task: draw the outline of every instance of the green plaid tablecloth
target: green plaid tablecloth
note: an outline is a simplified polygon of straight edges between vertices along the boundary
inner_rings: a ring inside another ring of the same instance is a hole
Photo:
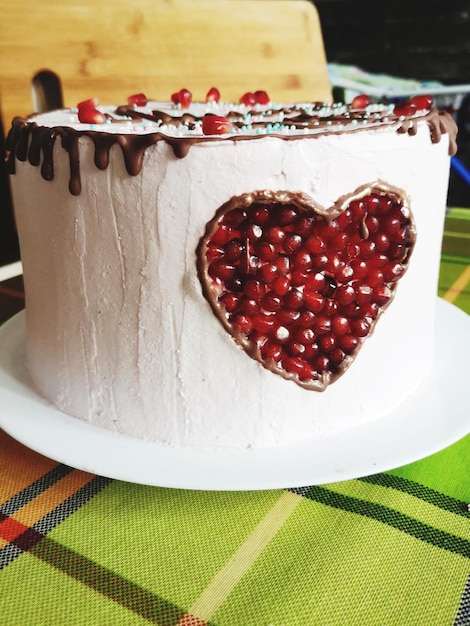
[[[470,626],[470,436],[426,459],[388,472],[334,484],[271,491],[223,492],[177,490],[130,484],[82,472],[40,456],[0,431],[0,625],[5,626],[75,626],[153,624],[164,626],[450,626]],[[470,313],[470,233],[466,233],[466,212],[453,211],[447,223],[441,268],[440,295]],[[21,305],[21,287],[11,282],[0,287],[0,302]]]

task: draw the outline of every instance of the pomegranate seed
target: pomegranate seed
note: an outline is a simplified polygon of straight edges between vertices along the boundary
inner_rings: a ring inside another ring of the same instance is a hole
[[[83,107],[88,107],[95,108],[97,107],[99,103],[99,99],[97,97],[93,97],[80,102],[77,105],[77,109],[79,109]]]
[[[379,311],[379,307],[377,303],[378,302],[373,302],[371,301],[362,307],[362,312],[365,318],[369,320],[370,321],[374,320],[377,316]],[[376,292],[374,289],[374,296]]]
[[[291,285],[297,287],[303,287],[306,281],[309,274],[308,275],[308,270],[294,268],[291,275]]]
[[[417,95],[410,98],[409,101],[410,103],[415,105],[418,110],[430,110],[433,105],[433,97],[430,95]]]
[[[283,360],[283,364],[286,369],[298,375],[299,379],[306,380],[315,379],[316,377],[315,369],[306,361],[300,357],[287,357]]]
[[[356,109],[364,109],[368,106],[369,106],[371,102],[369,96],[368,96],[364,94],[361,94],[354,97],[351,103],[351,108]]]
[[[245,92],[240,98],[239,102],[244,105],[247,106],[255,106],[257,101],[256,98],[255,94],[251,92]]]
[[[312,258],[308,251],[301,248],[294,256],[294,264],[297,268],[302,269],[307,269],[311,268],[312,264]]]
[[[267,341],[263,346],[261,350],[261,354],[263,358],[267,361],[271,360],[277,363],[281,360],[283,353],[282,348],[274,343]]]
[[[324,274],[320,273],[316,273],[314,274],[310,274],[307,279],[305,283],[305,289],[311,291],[323,292],[326,286],[326,279]]]
[[[336,299],[339,304],[343,306],[350,304],[355,301],[356,294],[354,288],[350,285],[339,286],[336,292]]]
[[[239,307],[240,311],[250,316],[251,317],[255,315],[261,311],[261,307],[259,303],[255,300],[249,298],[245,296],[241,302]]]
[[[280,297],[271,292],[265,294],[261,300],[261,305],[264,310],[270,312],[275,312],[280,310],[282,303],[282,301]]]
[[[404,266],[400,262],[396,262],[389,265],[384,269],[384,277],[387,282],[394,282],[398,280],[403,274],[405,270]]]
[[[254,280],[248,280],[245,284],[245,292],[249,298],[254,299],[252,300],[257,300],[261,299],[264,295],[266,290],[264,285],[260,281]]]
[[[251,242],[255,242],[262,237],[263,233],[262,229],[259,225],[255,224],[248,224],[243,231],[243,237]]]
[[[232,293],[225,292],[218,300],[225,306],[225,308],[228,312],[232,312],[236,310],[239,304],[240,300],[239,296]]]
[[[218,228],[212,236],[211,241],[216,244],[223,246],[229,242],[231,238],[233,233],[233,229],[231,226],[224,223],[221,223]]]
[[[340,347],[348,354],[349,354],[356,350],[359,344],[359,341],[357,337],[351,334],[347,334],[339,337],[338,342]]]
[[[254,248],[256,253],[261,260],[266,262],[270,261],[274,261],[277,257],[277,252],[275,246],[272,244],[263,240],[255,243]]]
[[[393,111],[395,115],[400,116],[411,116],[416,112],[417,108],[415,104],[408,100],[406,100],[397,103],[394,107]]]
[[[291,326],[295,322],[297,322],[300,318],[301,312],[291,309],[283,308],[278,312],[277,311],[276,317],[280,325]]]
[[[272,331],[275,326],[275,318],[272,316],[268,316],[260,313],[253,316],[252,320],[253,322],[253,328],[259,332],[268,334]]]
[[[234,227],[234,228],[238,228],[241,224],[247,217],[246,211],[241,209],[234,209],[226,213],[223,217],[223,223],[228,224]]]
[[[336,347],[336,339],[334,335],[324,335],[319,338],[319,345],[320,349],[327,353],[329,353],[335,349]]]
[[[301,235],[302,238],[305,238],[309,236],[314,228],[315,224],[315,220],[310,217],[301,217],[295,221],[294,228],[297,234]]]
[[[326,253],[321,254],[317,255],[313,258],[313,263],[312,267],[316,270],[319,271],[324,269],[328,264],[330,259]]]
[[[240,239],[230,239],[224,247],[223,252],[227,261],[232,262],[239,260],[246,249],[245,246]]]
[[[249,335],[250,342],[254,345],[260,350],[268,343],[268,337],[260,331],[254,330]]]
[[[323,314],[327,315],[327,316],[331,317],[337,312],[338,308],[338,304],[335,299],[329,298],[328,297],[325,301],[325,305],[323,309]]]
[[[130,106],[134,106],[143,107],[147,105],[148,101],[146,95],[142,93],[137,93],[139,94],[135,94],[128,97],[128,103]]]
[[[202,121],[202,131],[204,135],[217,135],[228,134],[232,131],[233,127],[232,123],[226,118],[222,116],[214,115],[210,114],[206,114]]]
[[[319,313],[322,309],[325,303],[325,299],[324,296],[317,292],[313,291],[304,290],[303,295],[304,301],[309,310],[313,313]]]
[[[192,94],[188,89],[184,88],[182,88],[178,93],[178,102],[180,105],[182,109],[186,109],[190,106],[192,99]]]
[[[332,318],[331,322],[332,330],[335,335],[344,335],[351,331],[350,330],[349,322],[347,318],[343,316],[337,315]]]
[[[317,318],[316,329],[318,334],[325,334],[330,332],[331,330],[331,319],[328,317],[322,315]]]
[[[382,306],[387,303],[390,299],[392,295],[391,289],[388,286],[384,285],[378,287],[374,289],[374,297],[378,305]]]
[[[325,240],[315,235],[308,238],[305,243],[305,246],[308,251],[314,254],[319,254],[326,250],[326,245]]]
[[[346,355],[344,351],[339,348],[334,348],[330,353],[330,361],[333,365],[338,366],[344,361]]]
[[[310,328],[306,328],[300,327],[295,330],[294,334],[294,338],[299,342],[304,345],[313,343],[316,337],[314,331]]]
[[[361,241],[359,244],[360,254],[363,258],[368,259],[372,257],[376,252],[376,245],[374,241],[370,240],[364,240],[366,241]]]
[[[314,360],[313,365],[314,371],[321,372],[319,373],[324,372],[328,370],[330,365],[330,359],[326,356],[322,356],[320,355]]]
[[[349,204],[350,211],[351,209],[353,219],[358,221],[359,222],[366,212],[366,205],[364,201],[362,200],[355,200],[357,201],[352,201],[350,205]]]
[[[298,319],[297,318],[297,323],[300,327],[305,328],[309,328],[313,326],[316,320],[314,313],[308,310],[303,310],[305,311],[302,311]]]
[[[351,260],[350,264],[353,271],[353,274],[356,280],[360,280],[366,276],[368,271],[368,264],[363,260],[359,258],[355,258]]]
[[[276,278],[272,284],[272,289],[275,294],[281,296],[285,296],[288,292],[290,288],[290,282],[289,278],[283,276],[279,276],[281,277]]]
[[[254,94],[257,103],[262,105],[269,104],[270,100],[270,99],[266,91],[262,90],[256,90]]]
[[[256,206],[250,213],[249,219],[251,223],[256,224],[260,226],[264,226],[269,222],[270,218],[270,212],[267,207],[263,206]]]
[[[285,349],[288,354],[293,357],[303,356],[305,354],[306,350],[306,346],[303,344],[299,342],[293,341],[287,343]]]
[[[284,251],[289,254],[299,250],[302,244],[302,239],[299,235],[295,234],[287,235],[284,245]]]
[[[278,226],[273,226],[265,230],[265,237],[268,242],[276,244],[281,243],[285,240],[286,234],[284,230]]]
[[[78,110],[78,118],[81,123],[92,124],[104,124],[106,121],[106,116],[95,108],[90,106],[82,105]]]
[[[370,272],[368,273],[367,280],[369,286],[370,284],[370,287],[374,287],[383,284],[384,280],[384,275],[380,268],[372,268]]]
[[[209,275],[213,278],[219,278],[225,282],[231,279],[234,275],[236,270],[234,265],[230,265],[226,263],[221,260],[214,260],[209,266],[208,271]]]
[[[339,284],[345,283],[354,277],[354,272],[351,266],[344,263],[340,263],[342,264],[336,269],[335,273],[335,277]]]
[[[291,264],[290,257],[289,257],[285,255],[279,255],[279,256],[276,261],[276,265],[280,274],[285,275],[289,273],[291,269]]]
[[[388,251],[388,257],[392,260],[400,261],[404,261],[408,253],[408,249],[407,246],[403,245],[393,242],[391,242]]]
[[[273,283],[275,281],[279,274],[276,264],[266,264],[257,269],[257,278],[262,282],[269,284]]]
[[[376,246],[377,250],[380,252],[384,252],[388,250],[390,246],[390,240],[386,233],[378,233],[377,234],[374,239]]]
[[[296,208],[289,206],[285,206],[280,209],[278,216],[278,223],[285,226],[295,221],[298,216],[298,211]]]
[[[211,87],[207,93],[206,96],[206,102],[213,102],[218,103],[220,100],[220,94],[219,90],[215,87]]]
[[[302,292],[299,290],[294,288],[289,290],[288,292],[284,297],[284,306],[288,309],[298,310],[302,306],[304,298]]]
[[[247,335],[250,333],[253,328],[252,321],[250,317],[246,315],[242,314],[237,314],[232,317],[230,321],[236,327],[243,333]]]
[[[364,304],[370,301],[372,297],[372,288],[368,285],[360,285],[356,287],[356,301],[359,305]]]
[[[276,338],[279,343],[282,344],[286,343],[290,338],[290,332],[285,326],[281,325],[276,328],[275,335]],[[277,320],[279,321],[278,317]]]
[[[365,319],[360,319],[356,320],[351,320],[351,331],[358,337],[365,337],[369,333],[370,329],[370,323]]]

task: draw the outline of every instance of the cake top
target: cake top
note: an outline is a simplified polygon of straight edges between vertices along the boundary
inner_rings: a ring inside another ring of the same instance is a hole
[[[135,175],[140,172],[145,149],[162,140],[171,146],[176,157],[183,158],[194,144],[218,141],[241,141],[258,139],[269,136],[285,140],[296,140],[328,134],[337,134],[389,128],[398,133],[414,135],[420,123],[427,124],[433,144],[439,142],[443,134],[449,134],[449,154],[456,153],[456,126],[450,114],[433,108],[432,96],[417,96],[397,103],[373,102],[365,95],[357,96],[350,104],[311,102],[286,104],[272,102],[265,91],[245,92],[238,103],[223,102],[217,88],[211,88],[203,101],[193,101],[191,93],[183,88],[166,102],[151,100],[141,93],[128,97],[127,103],[117,106],[101,106],[96,98],[86,100],[73,107],[14,119],[7,141],[9,172],[15,173],[15,158],[39,166],[43,154],[41,170],[45,179],[53,179],[52,147],[57,137],[61,136],[63,147],[69,152],[72,172],[78,167],[77,142],[85,134],[95,143],[95,163],[103,170],[109,161],[109,150],[114,143],[118,143],[123,151],[128,174]],[[74,195],[80,192],[78,181],[74,186],[72,177],[70,189]]]

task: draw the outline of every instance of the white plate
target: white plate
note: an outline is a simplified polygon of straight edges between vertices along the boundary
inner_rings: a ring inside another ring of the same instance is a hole
[[[0,426],[14,438],[43,455],[76,468],[107,477],[144,484],[164,487],[211,490],[252,490],[297,487],[345,480],[389,470],[430,455],[452,444],[470,432],[470,395],[468,387],[470,344],[470,317],[449,303],[437,299],[436,357],[433,370],[418,392],[397,410],[377,421],[318,441],[307,441],[277,449],[251,450],[231,452],[203,452],[174,448],[113,433],[62,413],[36,394],[32,387],[24,366],[24,313],[18,314],[0,328]]]

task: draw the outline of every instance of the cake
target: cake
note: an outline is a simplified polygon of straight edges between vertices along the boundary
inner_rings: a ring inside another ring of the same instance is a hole
[[[456,127],[450,114],[434,109],[431,97],[417,96],[396,104],[373,102],[361,95],[349,105],[316,103],[275,104],[265,92],[245,93],[238,103],[225,103],[213,88],[197,103],[186,89],[175,93],[168,102],[150,101],[143,93],[128,97],[126,105],[102,106],[93,98],[71,108],[14,119],[8,138],[8,162],[23,264],[26,299],[26,365],[36,391],[67,415],[119,433],[171,446],[213,450],[263,448],[322,438],[389,415],[412,395],[424,381],[433,362],[434,315],[450,156],[455,150]]]

